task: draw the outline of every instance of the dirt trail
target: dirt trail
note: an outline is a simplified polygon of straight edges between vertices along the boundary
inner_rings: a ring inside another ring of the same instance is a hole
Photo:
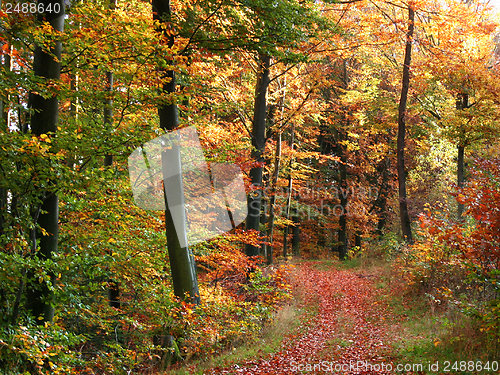
[[[302,336],[285,338],[280,351],[271,357],[250,361],[227,368],[217,368],[212,370],[211,374],[295,374],[299,373],[320,374],[394,374],[392,359],[388,357],[390,340],[387,334],[386,320],[388,316],[383,303],[377,302],[376,296],[378,292],[374,286],[374,277],[350,270],[320,270],[314,262],[308,262],[297,266],[293,279],[294,288],[301,288],[304,292],[304,304],[318,304],[318,312],[307,325]]]

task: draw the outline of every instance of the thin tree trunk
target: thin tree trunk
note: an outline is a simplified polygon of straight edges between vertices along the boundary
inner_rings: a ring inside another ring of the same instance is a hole
[[[462,188],[465,180],[464,173],[464,157],[465,145],[461,140],[458,146],[457,171],[457,179],[458,189]],[[469,107],[469,95],[465,93],[462,93],[458,95],[456,103],[456,109],[461,111]],[[464,205],[458,202],[457,212],[459,221],[463,218]]]
[[[113,72],[106,72],[106,91],[108,92],[108,96],[105,101],[104,111],[104,124],[106,129],[110,129],[112,125],[113,111],[113,103],[111,95],[113,88]],[[120,298],[120,291],[119,282],[111,278],[109,281],[108,298],[110,306],[118,309],[121,307]],[[112,167],[113,163],[113,156],[110,154],[106,154],[104,158],[104,167],[108,168]]]
[[[260,163],[264,162],[263,156],[265,144],[266,123],[267,113],[267,94],[270,81],[269,73],[270,63],[270,57],[266,55],[259,55],[259,63],[255,93],[254,112],[252,134],[252,145],[253,147],[251,155],[254,161]],[[246,230],[254,230],[259,231],[260,224],[262,193],[262,185],[263,165],[257,165],[251,169],[250,173],[253,191],[249,194],[247,202],[248,206],[248,215],[246,221]],[[245,247],[245,252],[247,256],[255,256],[260,255],[260,247],[248,244]]]
[[[347,129],[349,126],[349,119],[344,112],[343,116],[345,129],[341,128],[337,130],[337,144],[338,156],[340,157],[339,174],[339,184],[341,193],[340,196],[340,204],[342,208],[341,214],[339,218],[338,247],[339,259],[343,260],[347,259],[347,213],[348,195],[347,172],[347,162],[345,141],[347,140]],[[343,59],[343,85],[345,90],[349,89],[348,86],[347,59]]]
[[[293,181],[292,175],[293,157],[293,153],[295,130],[295,124],[292,124],[290,138],[289,143],[289,147],[292,153],[290,157],[289,165],[289,169],[287,190],[286,213],[286,219],[288,220],[290,219],[291,201],[292,197]],[[290,229],[290,225],[286,225],[284,233],[283,250],[283,257],[286,258],[288,254],[287,255],[288,249],[288,237]]]
[[[47,234],[43,236],[40,232],[38,239],[39,249],[36,255],[41,261],[51,259],[53,254],[58,251],[58,236],[59,228],[58,221],[59,217],[58,196],[54,187],[51,192],[47,192],[41,207],[41,213],[38,217],[37,223]],[[52,287],[45,281],[39,282],[37,278],[33,278],[33,271],[29,271],[32,276],[28,278],[31,282],[27,291],[27,309],[36,317],[43,317],[36,320],[40,324],[52,321],[54,315]],[[46,98],[34,93],[32,99],[33,114],[31,118],[31,129],[33,134],[37,136],[50,132],[55,133],[57,129],[58,113],[58,100],[57,96]],[[34,75],[45,79],[60,80],[62,42],[56,41],[50,52],[44,51],[41,46],[36,45],[34,53]],[[65,4],[63,0],[58,0],[60,7],[60,13],[38,13],[38,22],[47,21],[57,31],[62,33],[64,28],[65,11]],[[50,5],[54,10],[54,0],[40,0],[37,4],[43,4],[45,9]],[[50,273],[50,284],[55,285],[55,276]],[[51,183],[56,184],[56,180]]]
[[[341,189],[340,200],[340,205],[342,208],[341,214],[339,218],[338,243],[339,260],[343,260],[347,259],[347,215],[346,215],[348,199],[347,172],[345,162],[340,164],[339,168],[340,170],[340,185]],[[340,145],[339,148],[343,148]]]
[[[0,102],[0,112],[2,121],[0,123],[1,124],[0,128],[0,132],[7,132],[9,128],[9,117],[8,106],[9,96],[6,97],[6,103],[2,99]],[[4,55],[4,60],[2,61],[3,69],[10,72],[12,70],[11,49],[10,45],[6,53]]]
[[[413,5],[411,2],[408,8],[408,20],[409,20],[406,44],[403,70],[402,87],[398,111],[398,127],[397,150],[397,161],[398,181],[399,195],[400,217],[403,239],[406,243],[413,243],[411,224],[408,209],[406,187],[405,154],[404,155],[405,148],[406,118],[407,103],[410,78],[410,72],[412,45],[414,29],[414,14]]]
[[[0,114],[1,118],[0,125],[0,133],[7,133],[9,130],[9,118],[8,105],[9,97],[8,95],[5,102],[0,100]],[[4,214],[5,214],[7,203],[7,188],[4,186],[0,186],[0,237],[4,233],[5,219]],[[4,56],[4,60],[2,61],[3,69],[10,72],[12,69],[12,65],[10,51],[10,46],[7,53]]]
[[[106,74],[106,97],[104,103],[104,108],[103,112],[104,118],[104,126],[107,131],[110,131],[113,123],[113,104],[112,95],[114,82],[113,72],[109,71]],[[120,309],[121,305],[120,300],[120,289],[119,282],[112,278],[109,280],[108,297],[109,306]],[[113,156],[109,153],[104,156],[104,168],[110,168],[113,164]],[[116,9],[116,0],[111,0],[109,6],[110,10]]]
[[[294,224],[292,231],[292,252],[294,257],[299,257],[300,255],[300,223],[297,208],[293,208],[292,213],[292,220]],[[297,199],[295,200],[298,200],[298,196]]]
[[[458,187],[460,190],[463,186],[464,182],[464,151],[465,147],[459,144],[458,149],[457,174],[457,179]],[[458,219],[461,220],[463,216],[464,206],[463,204],[459,203],[458,204]]]
[[[378,208],[377,215],[378,215],[377,232],[376,232],[379,239],[381,239],[385,227],[387,222],[387,196],[389,168],[389,158],[387,157],[381,162],[382,166],[381,170],[379,170],[382,175],[382,179],[379,192],[374,206]]]
[[[181,246],[180,238],[186,238],[186,233],[184,227],[184,233],[177,233],[168,201],[165,196],[165,219],[167,242],[170,263],[175,295],[182,300],[188,299],[191,303],[200,304],[200,299],[194,257],[186,241],[186,247]],[[158,110],[160,127],[167,131],[171,131],[178,126],[178,109],[176,103],[160,104]],[[153,0],[152,4],[153,16],[154,20],[167,25],[171,20],[172,14],[170,0]],[[168,81],[162,86],[162,92],[171,94],[176,92],[176,83],[175,72],[171,69],[164,72],[164,76]],[[180,150],[176,149],[177,153],[168,151],[169,160],[163,160],[163,163],[171,163],[180,168]],[[165,38],[169,47],[174,47],[174,36],[166,32],[166,28],[159,27],[157,31]],[[178,187],[182,189],[182,173],[177,182]]]
[[[276,147],[276,152],[274,165],[274,169],[272,181],[271,197],[270,202],[268,224],[268,240],[267,263],[272,265],[273,261],[273,245],[274,225],[274,221],[275,217],[274,208],[276,200],[277,186],[279,176],[279,172],[281,156],[281,147],[282,135],[279,130],[277,134]]]

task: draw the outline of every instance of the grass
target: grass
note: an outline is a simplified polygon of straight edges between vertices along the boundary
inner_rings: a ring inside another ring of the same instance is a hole
[[[452,373],[459,374],[497,374],[500,367],[500,361],[497,355],[487,351],[483,345],[485,338],[470,319],[463,316],[457,317],[451,322],[442,312],[430,317],[420,316],[420,319],[412,319],[402,325],[401,336],[394,344],[394,355],[396,362],[405,363],[438,364],[434,371],[427,369],[427,374],[439,374],[444,372],[446,365]],[[478,371],[479,364],[485,365],[490,364],[490,369],[484,369]],[[466,367],[462,366],[466,363]]]
[[[390,263],[380,262],[372,262],[370,273],[378,274],[375,285],[381,292],[378,298],[388,304],[388,310],[393,316],[393,322],[388,328],[394,338],[391,356],[396,364],[424,364],[423,372],[427,374],[453,373],[458,374],[499,374],[500,366],[499,346],[490,344],[485,335],[480,331],[476,322],[470,317],[448,307],[436,306],[424,293],[417,290],[408,290],[403,281],[394,272]],[[490,364],[490,370],[484,369],[478,371],[476,366]],[[465,362],[473,371],[463,370]],[[496,361],[497,369],[491,369],[492,361]]]

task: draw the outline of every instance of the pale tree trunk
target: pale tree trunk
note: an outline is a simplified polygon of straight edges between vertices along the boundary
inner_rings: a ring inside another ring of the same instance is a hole
[[[171,211],[167,199],[165,199],[165,219],[167,243],[172,277],[175,295],[182,300],[186,299],[192,303],[199,304],[200,300],[194,257],[188,245],[182,247],[179,238],[186,238],[187,233],[177,233]],[[178,109],[176,103],[160,104],[158,110],[160,127],[167,131],[173,131],[178,125]],[[167,25],[171,20],[172,14],[170,0],[153,0],[152,5],[153,15],[153,19]],[[175,72],[171,69],[164,72],[164,77],[168,80],[163,85],[162,92],[167,93],[175,93],[176,87],[176,83]],[[169,47],[173,47],[174,43],[174,36],[165,32],[166,28],[159,28],[158,30],[165,39]],[[180,155],[175,155],[169,154],[174,160],[164,160],[164,162],[180,164]],[[182,176],[179,176],[180,180],[180,189],[182,186]]]
[[[414,27],[414,14],[413,5],[411,2],[408,8],[408,31],[406,35],[406,42],[405,51],[401,94],[398,111],[398,127],[397,150],[397,163],[398,181],[399,197],[400,217],[403,239],[407,243],[413,243],[410,218],[408,210],[406,186],[405,155],[406,114],[410,77],[410,70],[412,46]]]
[[[53,187],[51,192],[46,192],[41,208],[41,212],[38,216],[37,223],[48,235],[38,234],[37,238],[33,238],[33,246],[37,240],[39,248],[35,256],[42,261],[51,259],[53,254],[58,251],[58,234],[59,230],[58,221],[59,217],[58,196]],[[34,272],[30,271],[30,282],[27,292],[27,309],[36,317],[39,324],[52,321],[54,314],[52,289],[45,281],[39,282],[38,278],[34,277]],[[54,96],[46,98],[34,93],[32,99],[33,114],[31,118],[31,129],[33,134],[37,136],[51,132],[55,133],[57,129],[58,113],[58,98]],[[53,80],[59,80],[61,67],[60,62],[62,45],[60,41],[56,41],[55,45],[49,53],[36,44],[34,52],[34,72],[35,76]],[[60,13],[38,14],[38,22],[47,21],[56,31],[63,32],[64,26],[64,1],[42,0],[37,4],[43,4],[46,9],[49,5],[55,10],[54,3],[60,3]],[[50,275],[50,283],[54,286],[55,279],[54,275]],[[57,184],[53,180],[51,184]]]
[[[267,256],[267,263],[272,265],[273,261],[274,251],[273,244],[274,230],[275,208],[277,189],[281,164],[282,142],[282,128],[284,120],[284,113],[286,94],[286,75],[283,84],[279,86],[283,91],[283,95],[281,96],[279,108],[280,112],[280,125],[277,131],[275,158],[272,182],[272,195],[270,203],[270,209],[268,225],[268,243],[269,241]]]
[[[267,242],[269,243],[267,253],[267,263],[272,265],[273,259],[273,246],[274,224],[275,215],[274,210],[276,200],[277,186],[279,176],[279,172],[281,156],[281,131],[278,131],[276,139],[276,146],[274,168],[272,179],[272,183],[271,196],[269,207],[268,230],[267,234],[268,238]]]
[[[299,257],[300,255],[300,222],[297,208],[293,208],[292,213],[292,220],[294,224],[292,231],[292,253],[294,257]],[[298,201],[298,196],[297,199]]]
[[[292,196],[293,182],[292,174],[293,158],[293,152],[295,132],[295,125],[292,123],[289,145],[290,150],[292,153],[290,157],[289,166],[288,182],[287,189],[286,214],[286,219],[289,220],[290,216]],[[290,225],[286,225],[284,233],[283,250],[283,257],[286,258],[288,254],[288,238],[290,230]]]
[[[253,147],[251,155],[254,161],[261,163],[264,161],[263,155],[265,144],[266,123],[267,115],[267,94],[270,81],[269,72],[271,58],[266,55],[259,55],[259,60],[255,93],[254,110],[254,114],[252,126],[252,145]],[[246,221],[246,231],[251,229],[259,231],[260,223],[262,196],[262,184],[263,166],[256,166],[251,169],[250,173],[252,185],[252,191],[249,195],[247,200],[248,208],[248,213]],[[255,256],[260,255],[260,248],[256,246],[247,244],[245,247],[245,252],[247,256]]]

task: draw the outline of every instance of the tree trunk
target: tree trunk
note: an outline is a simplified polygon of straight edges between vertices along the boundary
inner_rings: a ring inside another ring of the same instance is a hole
[[[340,205],[342,209],[339,219],[338,241],[338,245],[339,259],[343,260],[347,259],[347,215],[346,215],[348,199],[347,171],[345,151],[345,146],[343,145],[344,135],[344,130],[339,130],[338,143],[337,150],[339,150],[341,162],[339,167],[339,171],[340,201]]]
[[[177,233],[167,197],[165,197],[165,219],[167,242],[170,263],[175,295],[182,300],[188,299],[191,303],[200,304],[200,299],[194,257],[186,241],[186,246],[182,246],[180,239],[186,237],[185,227],[183,233]],[[160,127],[169,132],[178,126],[178,106],[174,103],[160,104],[158,108]],[[153,0],[152,4],[153,12],[153,19],[167,25],[171,20],[172,15],[170,3],[170,0]],[[175,73],[172,69],[164,72],[164,77],[169,79],[162,87],[162,93],[175,93],[176,85]],[[171,163],[180,169],[180,150],[174,148],[166,152],[162,157],[163,163]],[[169,47],[173,47],[174,43],[174,36],[166,32],[166,28],[159,27],[157,31],[160,32],[167,42]],[[182,173],[178,176],[181,180],[176,182],[179,188],[182,188]],[[166,160],[165,156],[169,158]]]
[[[277,135],[276,144],[276,151],[272,181],[271,197],[269,207],[268,230],[268,244],[269,242],[267,253],[267,263],[272,265],[273,259],[273,245],[274,225],[274,221],[275,217],[274,208],[276,200],[277,186],[279,176],[279,172],[281,156],[281,131],[278,131]]]
[[[402,87],[398,111],[398,127],[397,150],[397,161],[398,183],[399,195],[400,217],[403,239],[406,243],[413,243],[411,224],[408,209],[406,187],[406,176],[404,154],[405,148],[406,118],[407,103],[410,78],[410,70],[412,46],[414,27],[414,12],[412,2],[408,8],[409,14],[408,18],[409,20],[406,44],[403,70]]]
[[[0,113],[1,117],[0,128],[0,132],[7,132],[9,128],[9,113],[7,108],[8,106],[9,96],[6,97],[7,103],[0,99]],[[11,48],[10,45],[4,56],[4,60],[2,61],[3,69],[9,72],[12,70],[11,51],[10,53]]]
[[[38,216],[37,224],[48,234],[43,236],[40,232],[32,245],[36,250],[36,241],[38,241],[39,249],[35,256],[42,261],[51,259],[53,254],[58,251],[58,234],[59,228],[58,223],[59,215],[57,194],[53,188],[51,192],[46,192],[41,208],[42,213]],[[52,286],[55,281],[54,275],[50,275],[50,282],[43,281],[39,282],[38,278],[34,277],[34,272],[30,270],[30,282],[27,292],[27,309],[37,318],[41,315],[42,319],[36,319],[39,324],[52,321],[54,315]],[[58,113],[58,100],[57,96],[46,98],[34,93],[32,99],[33,114],[31,118],[31,129],[33,134],[37,136],[50,132],[55,133],[57,129]],[[49,53],[36,44],[34,54],[34,75],[46,79],[55,81],[60,79],[60,65],[62,45],[60,41],[57,41]],[[63,32],[64,26],[64,1],[59,0],[60,10],[59,14],[54,12],[44,14],[38,13],[38,22],[47,21],[57,32]],[[40,0],[37,4],[43,4],[45,9],[50,5],[54,10],[54,0]],[[53,180],[51,184],[57,184]]]
[[[7,103],[0,99],[0,133],[7,133],[9,130],[9,113],[7,108],[8,106],[9,97],[7,95]],[[3,186],[0,186],[0,236],[2,236],[4,229],[5,224],[4,211],[6,210],[7,200],[7,188]],[[10,46],[8,52],[4,54],[4,60],[2,61],[3,69],[10,72],[12,69],[11,57],[10,52]]]
[[[464,179],[464,158],[465,144],[461,140],[458,146],[457,173],[457,183],[459,189],[463,187]],[[469,95],[465,93],[460,93],[457,98],[456,105],[456,109],[460,111],[465,109],[469,107]],[[464,204],[458,203],[457,211],[458,215],[458,219],[461,220],[463,216]]]
[[[357,249],[359,250],[361,249],[362,241],[361,235],[358,231],[355,235],[355,247],[359,248]]]
[[[299,257],[300,255],[300,225],[297,207],[292,210],[292,220],[294,224],[292,232],[293,233],[292,238],[292,252],[294,257]],[[297,199],[298,201],[298,196]]]
[[[292,124],[289,145],[290,150],[292,153],[290,157],[289,165],[289,169],[287,191],[286,214],[286,219],[288,220],[290,219],[291,201],[292,197],[293,181],[292,175],[293,157],[294,138],[295,132],[295,124]],[[286,225],[284,233],[283,250],[283,257],[286,258],[288,254],[287,255],[288,247],[288,238],[290,226]]]
[[[379,192],[377,198],[374,205],[378,208],[377,213],[378,217],[377,230],[376,232],[379,239],[381,239],[385,227],[387,222],[387,195],[389,172],[389,158],[387,157],[381,162],[381,170],[379,170],[382,175],[382,179]]]
[[[339,184],[341,193],[340,196],[340,205],[342,209],[341,214],[339,218],[338,245],[339,260],[347,260],[347,215],[348,193],[349,188],[347,182],[347,162],[345,141],[347,140],[347,129],[349,126],[349,119],[344,112],[343,116],[345,129],[341,128],[337,130],[337,144],[338,156],[340,157],[339,174]],[[347,60],[343,59],[343,86],[346,91],[348,88]]]
[[[267,94],[270,81],[269,73],[270,63],[270,57],[266,55],[259,55],[259,63],[255,93],[254,112],[252,134],[252,145],[253,147],[251,155],[255,162],[263,163],[263,156],[265,145],[266,122],[267,114]],[[262,192],[262,185],[263,165],[257,165],[251,169],[250,173],[252,185],[252,192],[249,194],[247,202],[248,206],[248,215],[246,221],[246,230],[253,229],[259,231],[260,223]],[[260,248],[256,246],[247,244],[245,247],[245,252],[247,256],[255,256],[260,255]]]
[[[465,147],[459,144],[458,148],[458,152],[457,173],[458,187],[460,190],[463,186],[464,182],[464,151]],[[458,204],[458,219],[461,220],[463,216],[464,206],[463,204],[459,203]]]
[[[104,101],[104,108],[103,112],[104,118],[104,126],[107,132],[111,131],[113,121],[113,103],[112,96],[114,81],[113,72],[109,71],[106,74],[106,97]],[[108,295],[108,301],[110,306],[115,308],[120,309],[121,305],[120,300],[120,290],[119,281],[112,279],[109,280]],[[109,153],[105,155],[103,164],[106,169],[113,165],[113,156]],[[109,6],[110,10],[116,9],[116,0],[111,0]]]

